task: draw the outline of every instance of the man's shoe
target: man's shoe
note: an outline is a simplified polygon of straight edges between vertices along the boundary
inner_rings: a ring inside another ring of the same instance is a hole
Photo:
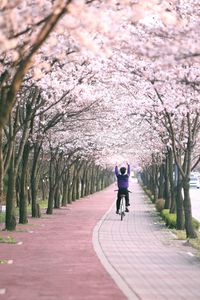
[[[130,206],[130,203],[128,203],[127,206]]]
[[[119,211],[117,209],[116,214],[119,214]]]
[[[129,212],[128,208],[126,206],[125,212]]]

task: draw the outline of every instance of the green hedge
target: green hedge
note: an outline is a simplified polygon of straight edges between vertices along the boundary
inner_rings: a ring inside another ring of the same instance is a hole
[[[0,223],[4,223],[5,221],[5,213],[4,212],[0,212]]]
[[[146,186],[142,186],[142,187],[146,194],[148,196],[152,203],[155,203],[153,194],[152,194],[151,190],[149,190]]]
[[[157,211],[160,212],[164,209],[165,201],[163,198],[160,198],[156,200],[155,205]]]
[[[157,211],[159,211],[166,224],[169,228],[175,228],[176,230],[176,214],[174,213],[169,213],[169,209],[162,209],[162,207],[164,204],[164,199],[158,199],[155,204]],[[153,196],[151,191],[145,186],[143,185],[142,187],[145,192],[153,204],[155,202],[154,200],[154,196]],[[199,230],[200,226],[200,222],[194,218],[192,218],[192,223],[195,230]]]
[[[169,228],[176,228],[176,214],[174,213],[169,213],[169,209],[164,209],[161,211],[161,215],[164,220],[166,224]],[[200,223],[194,218],[192,218],[192,222],[193,226],[196,230],[198,230],[200,226]]]

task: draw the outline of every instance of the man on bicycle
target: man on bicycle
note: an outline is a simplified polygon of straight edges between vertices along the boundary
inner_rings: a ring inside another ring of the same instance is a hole
[[[128,189],[129,183],[130,170],[130,166],[127,162],[127,172],[126,174],[126,169],[125,167],[121,167],[120,169],[120,173],[119,173],[117,164],[115,167],[115,174],[117,178],[118,190],[116,205],[116,212],[118,215],[119,211],[121,198],[122,193],[123,194],[125,195],[126,208],[125,211],[128,212],[129,212],[128,207],[130,205],[129,202],[129,193]]]

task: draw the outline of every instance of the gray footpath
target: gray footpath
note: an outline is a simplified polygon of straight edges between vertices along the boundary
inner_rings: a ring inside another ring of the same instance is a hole
[[[147,197],[135,179],[133,179],[130,188],[133,192],[130,195],[130,212],[127,213],[123,221],[120,220],[120,216],[115,214],[115,203],[96,226],[93,233],[93,245],[98,256],[107,271],[129,300],[162,300],[166,299],[185,300],[200,300],[200,259],[197,255],[197,251],[187,245],[185,242],[176,240],[174,235],[166,228],[155,210],[154,205],[150,203]]]

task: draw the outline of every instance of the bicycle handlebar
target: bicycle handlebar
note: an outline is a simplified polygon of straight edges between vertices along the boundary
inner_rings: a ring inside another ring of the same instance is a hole
[[[129,193],[133,193],[132,192],[128,190]],[[118,190],[113,190],[116,191],[120,191]]]

